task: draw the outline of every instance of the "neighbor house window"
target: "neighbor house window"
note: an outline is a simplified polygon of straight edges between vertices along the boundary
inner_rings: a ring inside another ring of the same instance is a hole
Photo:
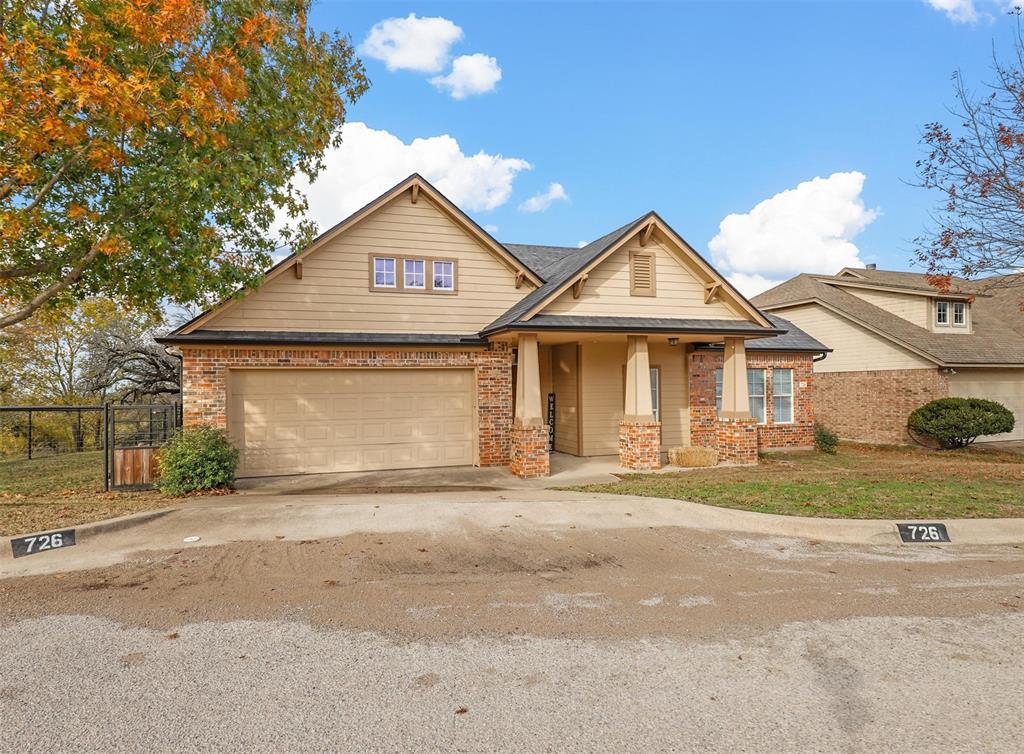
[[[455,267],[454,262],[448,261],[433,261],[433,289],[451,291],[455,290],[455,276],[454,271]]]
[[[773,423],[791,423],[793,419],[793,370],[776,368],[773,371]]]
[[[940,301],[936,303],[936,325],[943,326],[948,326],[949,322],[949,303],[944,301]]]
[[[963,302],[957,302],[953,304],[953,326],[964,327],[966,326],[966,312],[967,304]]]
[[[374,279],[374,287],[383,288],[395,288],[397,284],[396,275],[396,259],[375,257],[373,261]]]
[[[404,279],[403,284],[406,289],[425,289],[426,283],[425,261],[421,259],[403,259],[404,267]]]
[[[760,423],[764,424],[766,420],[765,415],[765,369],[747,369],[747,376],[750,414]],[[715,369],[715,388],[716,412],[721,415],[722,409],[723,369]]]

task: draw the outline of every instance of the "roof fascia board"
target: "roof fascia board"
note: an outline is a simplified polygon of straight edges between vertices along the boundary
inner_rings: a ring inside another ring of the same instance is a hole
[[[957,293],[952,292],[946,293],[941,292],[936,289],[928,291],[880,283],[857,280],[837,280],[833,277],[826,277],[812,276],[817,280],[823,283],[840,287],[848,287],[919,296],[931,298],[935,297],[953,300],[967,300],[975,298],[977,294]]]

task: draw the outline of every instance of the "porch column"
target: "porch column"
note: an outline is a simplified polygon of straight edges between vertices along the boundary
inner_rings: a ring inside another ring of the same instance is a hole
[[[550,472],[550,465],[548,445],[548,431],[543,420],[541,405],[540,374],[537,334],[525,332],[518,337],[518,363],[516,387],[516,405],[511,437],[511,472],[522,478],[547,476]]]
[[[655,469],[661,467],[660,430],[662,425],[654,419],[651,392],[650,366],[647,337],[629,335],[627,341],[626,376],[624,414],[619,431],[619,454],[621,467],[635,469]]]
[[[724,358],[722,374],[722,407],[718,417],[717,436],[718,451],[720,460],[743,464],[756,464],[758,445],[757,424],[750,412],[745,347],[743,339],[726,337],[724,341]]]

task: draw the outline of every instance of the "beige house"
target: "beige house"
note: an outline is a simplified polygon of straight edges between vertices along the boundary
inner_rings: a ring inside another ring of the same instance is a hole
[[[815,364],[817,418],[844,438],[874,442],[909,442],[905,424],[911,410],[935,398],[952,396],[988,398],[1002,403],[1014,412],[1017,421],[1013,433],[984,437],[978,441],[1024,440],[1024,317],[1019,306],[1024,293],[1019,287],[999,286],[1000,280],[955,281],[951,293],[939,293],[922,274],[868,269],[845,268],[835,275],[800,275],[754,298],[754,302],[764,311],[782,316],[834,350],[828,358]]]
[[[421,177],[413,175],[270,270],[260,286],[205,313],[161,340],[182,353],[185,423],[202,422],[225,428],[242,452],[241,476],[469,465],[507,465],[521,476],[546,475],[551,451],[583,456],[618,455],[624,467],[649,468],[660,465],[663,448],[696,444],[717,447],[721,459],[753,464],[759,447],[811,445],[813,358],[828,349],[777,317],[765,315],[744,298],[653,211],[581,248],[500,244]]]

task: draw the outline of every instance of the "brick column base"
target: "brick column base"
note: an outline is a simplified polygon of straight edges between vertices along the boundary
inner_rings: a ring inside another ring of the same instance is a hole
[[[542,425],[519,426],[515,424],[511,430],[511,452],[510,469],[512,473],[521,478],[532,478],[550,476],[550,457],[548,445],[549,441],[548,428]]]
[[[647,423],[628,422],[624,421],[619,424],[619,459],[621,467],[640,470],[657,469],[661,467],[660,431],[661,426],[659,422]]]
[[[717,443],[719,460],[742,464],[754,465],[758,463],[758,423],[754,420],[718,420],[717,425]]]

